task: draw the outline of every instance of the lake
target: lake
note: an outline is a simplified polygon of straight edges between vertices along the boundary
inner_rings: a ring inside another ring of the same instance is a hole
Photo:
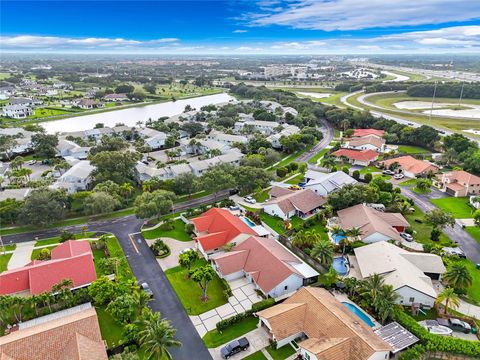
[[[210,95],[162,103],[105,112],[100,113],[44,122],[39,124],[45,128],[47,133],[52,134],[58,132],[66,132],[81,131],[94,128],[97,123],[102,123],[107,127],[113,127],[118,123],[122,123],[127,126],[135,126],[138,121],[146,122],[150,117],[153,121],[164,116],[168,117],[182,113],[187,104],[198,110],[204,105],[225,103],[235,99],[226,93]]]

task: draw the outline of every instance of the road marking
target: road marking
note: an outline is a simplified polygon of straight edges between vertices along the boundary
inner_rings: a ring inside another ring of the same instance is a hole
[[[140,254],[140,253],[136,245],[132,235],[134,234],[130,234],[128,235],[131,243],[134,248],[134,250],[138,253],[136,254]]]

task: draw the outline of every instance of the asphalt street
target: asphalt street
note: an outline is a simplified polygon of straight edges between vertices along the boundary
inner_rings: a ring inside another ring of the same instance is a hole
[[[322,134],[323,132],[323,139],[320,141],[308,151],[303,154],[297,158],[297,162],[306,162],[320,151],[330,144],[334,137],[334,129],[330,124],[323,120]]]

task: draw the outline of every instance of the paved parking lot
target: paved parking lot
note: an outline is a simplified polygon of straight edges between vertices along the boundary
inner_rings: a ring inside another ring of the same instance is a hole
[[[215,329],[217,323],[222,320],[251,309],[253,303],[261,301],[262,299],[255,291],[254,285],[250,283],[244,278],[236,280],[229,283],[232,290],[233,296],[230,297],[227,303],[214,309],[199,315],[190,316],[191,320],[201,337],[202,337],[209,331]]]

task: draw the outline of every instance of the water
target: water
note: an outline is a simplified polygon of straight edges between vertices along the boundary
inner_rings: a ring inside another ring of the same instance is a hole
[[[364,323],[370,327],[374,327],[375,325],[373,321],[359,308],[355,305],[347,302],[342,302],[343,305],[349,310],[362,320]]]
[[[194,98],[149,105],[99,113],[40,123],[45,128],[47,133],[81,131],[94,128],[97,123],[102,123],[107,127],[113,127],[118,123],[122,123],[127,126],[135,126],[138,121],[146,122],[150,117],[153,121],[164,116],[172,116],[182,113],[187,104],[198,110],[204,105],[225,103],[235,99],[226,93],[210,95]]]
[[[332,235],[332,238],[337,245],[341,243],[339,242],[347,237],[346,236],[342,234],[334,234],[336,235]]]
[[[343,276],[347,274],[349,269],[348,266],[348,260],[343,257],[339,256],[341,257],[335,257],[333,260],[332,266],[339,275]]]
[[[251,228],[256,226],[256,224],[254,223],[249,219],[245,217],[242,217],[243,222],[245,222],[250,228],[251,226]]]

